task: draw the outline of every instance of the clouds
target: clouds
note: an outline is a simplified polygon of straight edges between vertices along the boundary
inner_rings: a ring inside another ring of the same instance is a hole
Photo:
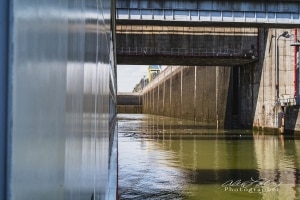
[[[143,78],[143,76],[147,76],[147,71],[148,65],[118,65],[117,68],[117,78],[118,92],[132,92],[132,91],[136,84],[140,82],[141,78]]]

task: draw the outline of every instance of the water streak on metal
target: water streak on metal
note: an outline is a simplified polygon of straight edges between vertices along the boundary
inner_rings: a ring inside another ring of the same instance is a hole
[[[31,0],[14,0],[11,4],[11,37],[9,41],[10,49],[10,59],[9,89],[11,106],[9,122],[10,149],[9,156],[9,193],[7,199],[50,199],[111,199],[116,193],[116,166],[108,161],[117,162],[115,157],[110,158],[111,152],[116,152],[112,147],[114,136],[113,124],[115,113],[115,97],[116,91],[114,54],[111,20],[112,20],[111,11],[112,2],[108,0],[56,0],[35,2]]]
[[[8,46],[9,28],[8,23],[9,1],[5,0],[0,2],[0,58],[0,178],[0,199],[5,199],[6,195],[6,180],[7,172],[6,165],[7,143],[7,110],[8,104],[7,99],[8,77],[7,78],[8,68],[8,52],[7,50]]]

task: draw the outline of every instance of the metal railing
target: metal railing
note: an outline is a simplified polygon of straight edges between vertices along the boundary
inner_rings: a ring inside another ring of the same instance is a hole
[[[220,7],[215,10],[211,10],[206,8],[190,9],[176,9],[175,7],[170,9],[158,8],[132,8],[116,7],[116,19],[137,20],[146,20],[169,21],[175,21],[200,22],[198,21],[207,22],[223,22],[240,23],[244,23],[271,24],[284,24],[286,25],[291,24],[298,25],[300,22],[300,16],[298,12],[299,4],[289,2],[287,6],[292,7],[288,10],[282,11],[280,9],[274,8],[274,10],[266,11],[247,10],[243,11],[237,10],[230,10],[230,8],[224,8]]]

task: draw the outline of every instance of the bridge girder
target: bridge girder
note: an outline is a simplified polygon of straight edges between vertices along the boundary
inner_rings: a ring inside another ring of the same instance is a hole
[[[258,57],[258,32],[257,28],[239,28],[201,27],[147,26],[116,26],[116,32],[117,46],[116,51],[118,64],[135,64],[139,65],[144,64],[174,65],[207,66],[233,66],[242,65],[256,61]]]
[[[117,64],[134,65],[171,65],[194,66],[240,66],[255,62],[258,60],[256,57],[246,56],[244,57],[240,56],[217,56],[219,57],[213,56],[183,56],[185,55],[177,56],[152,55],[129,55],[117,54]]]
[[[160,25],[169,24],[167,25],[190,26],[246,26],[282,28],[289,28],[300,27],[300,5],[299,1],[291,0],[285,1],[275,0],[271,1],[263,0],[259,1],[247,0],[239,0],[241,1],[231,0],[224,1],[216,0],[205,1],[193,0],[138,0],[117,0],[116,9],[116,24],[127,24]]]

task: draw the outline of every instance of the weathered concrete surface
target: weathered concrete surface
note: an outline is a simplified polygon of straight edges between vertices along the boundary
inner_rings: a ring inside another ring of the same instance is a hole
[[[142,99],[141,99],[139,94],[137,93],[118,93],[117,96],[117,104],[120,105],[141,105],[142,103]]]
[[[281,116],[284,114],[285,118],[284,123],[286,132],[300,132],[300,122],[299,105],[294,105],[295,95],[299,96],[300,91],[299,82],[299,70],[294,71],[296,61],[295,54],[295,47],[291,46],[297,36],[292,28],[291,30],[259,29],[259,61],[254,63],[236,67],[209,67],[205,66],[201,67],[171,67],[167,69],[172,72],[164,71],[143,91],[143,113],[151,113],[200,121],[226,127],[231,127],[235,121],[242,127],[249,128],[254,127],[264,130],[273,130],[277,131],[282,124]],[[276,70],[275,63],[276,47],[275,38],[278,38],[278,70]],[[285,31],[294,34],[294,38],[277,37]],[[295,77],[298,77],[296,86],[294,85]],[[292,102],[288,104],[283,103],[288,101]],[[275,87],[277,81],[278,87]]]
[[[120,113],[128,113],[141,114],[142,112],[142,106],[138,105],[117,105],[117,112]]]
[[[226,112],[232,100],[228,98],[229,84],[231,73],[231,67],[195,67],[170,67],[160,73],[159,77],[157,77],[156,82],[146,88],[143,92],[143,113],[149,113],[162,115],[199,121],[216,126],[224,127],[230,125],[230,119],[226,116]],[[173,71],[170,73],[167,71]]]
[[[142,113],[142,99],[139,93],[118,93],[117,96],[117,113]]]
[[[117,60],[118,64],[149,64],[195,66],[236,66],[245,64],[255,62],[257,58],[257,52],[258,36],[256,28],[238,28],[194,27],[155,26],[131,26],[116,26],[117,50]]]
[[[149,55],[150,54],[144,55],[134,55],[136,54],[129,55],[125,55],[121,53],[118,53],[117,60],[118,64],[123,65],[128,65],[132,64],[137,65],[173,65],[194,66],[201,63],[201,66],[224,66],[228,65],[233,66],[244,65],[249,63],[253,63],[257,60],[250,57],[238,56],[192,56],[178,55],[180,56],[174,55],[161,55],[157,54]]]
[[[253,126],[263,129],[269,128],[276,129],[281,126],[281,121],[280,117],[282,114],[282,109],[280,105],[276,105],[275,102],[277,94],[276,89],[276,69],[275,65],[276,47],[275,39],[273,36],[277,37],[285,31],[287,31],[291,34],[295,34],[294,29],[277,30],[272,29],[263,31],[261,31],[260,44],[262,48],[261,55],[262,58],[258,66],[253,73],[245,73],[245,78],[250,79],[252,75],[252,81],[249,81],[249,88],[257,94],[257,99],[253,102],[257,104],[253,106],[254,114]],[[294,66],[295,60],[294,53],[295,47],[290,46],[296,38],[299,40],[296,35],[291,39],[287,39],[281,36],[278,40],[278,65],[279,69],[277,74],[279,87],[278,88],[278,95],[282,102],[290,98],[294,98],[295,93],[294,88]],[[300,131],[299,110],[299,106],[290,105],[285,108],[285,128],[287,131],[298,132]],[[296,87],[296,95],[299,95],[299,84]],[[299,77],[299,71],[296,71],[296,77]],[[243,105],[247,106],[247,102]]]

